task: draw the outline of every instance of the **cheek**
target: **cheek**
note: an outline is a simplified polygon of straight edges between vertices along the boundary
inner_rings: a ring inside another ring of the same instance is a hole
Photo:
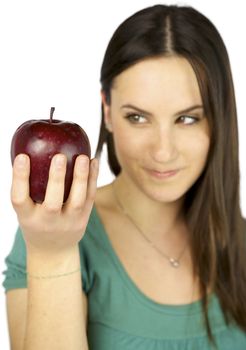
[[[143,156],[144,144],[141,139],[141,137],[137,137],[135,133],[135,135],[130,135],[132,134],[128,131],[124,132],[123,128],[118,130],[114,130],[114,144],[115,148],[116,156],[120,164],[124,164],[132,160],[137,160],[141,158]]]
[[[207,133],[202,132],[198,132],[187,140],[187,149],[186,147],[187,152],[187,156],[197,162],[197,165],[205,163],[207,158],[210,144],[210,140],[208,135],[207,134]]]
[[[120,164],[124,166],[132,161],[139,162],[148,155],[150,146],[147,140],[153,139],[153,135],[148,134],[148,132],[142,133],[140,130],[139,133],[133,132],[133,134],[129,128],[120,127],[114,129],[114,141],[116,156]],[[182,162],[181,158],[191,164],[193,162],[194,166],[198,168],[204,167],[207,159],[210,143],[210,139],[207,130],[195,130],[190,133],[179,133],[174,137],[176,146],[180,158],[180,162]]]

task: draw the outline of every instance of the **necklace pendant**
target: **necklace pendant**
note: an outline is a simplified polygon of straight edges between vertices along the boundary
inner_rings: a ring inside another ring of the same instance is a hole
[[[180,264],[179,261],[173,258],[170,258],[169,261],[172,267],[177,268],[181,265]]]

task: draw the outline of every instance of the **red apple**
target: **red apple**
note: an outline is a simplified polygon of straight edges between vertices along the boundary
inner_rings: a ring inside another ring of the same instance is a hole
[[[12,139],[11,148],[11,157],[12,165],[16,156],[21,153],[25,153],[30,157],[31,167],[29,183],[30,183],[30,195],[33,201],[40,203],[44,201],[49,172],[50,163],[53,156],[58,153],[62,153],[66,155],[67,159],[67,165],[65,183],[64,202],[67,200],[71,186],[73,177],[73,172],[75,160],[78,155],[83,154],[87,155],[90,160],[91,152],[90,145],[88,137],[84,130],[79,125],[72,122],[57,120],[52,119],[55,108],[52,106],[50,113],[50,119],[32,120],[27,121],[18,127]]]

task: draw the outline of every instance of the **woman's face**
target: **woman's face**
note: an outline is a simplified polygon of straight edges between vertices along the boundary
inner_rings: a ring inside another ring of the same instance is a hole
[[[116,154],[122,169],[121,176],[124,180],[132,182],[150,198],[160,201],[173,201],[182,197],[196,181],[202,172],[206,163],[210,143],[208,122],[203,110],[201,97],[195,74],[187,59],[175,56],[171,57],[153,58],[142,61],[129,68],[116,77],[111,92],[111,106],[106,105],[104,99],[105,122],[111,124],[110,129],[113,134]],[[164,172],[178,170],[176,174],[168,177]],[[201,106],[191,109],[195,106]]]

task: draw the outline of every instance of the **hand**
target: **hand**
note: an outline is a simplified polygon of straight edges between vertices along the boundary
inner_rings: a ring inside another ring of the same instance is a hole
[[[87,225],[94,201],[96,193],[97,180],[99,169],[99,161],[95,158],[90,161],[86,155],[79,155],[76,159],[74,169],[73,180],[69,196],[65,204],[63,204],[64,187],[64,183],[66,171],[66,156],[62,154],[58,154],[53,157],[51,163],[48,182],[44,201],[42,204],[34,203],[30,197],[29,192],[30,158],[26,155],[22,154],[16,157],[13,166],[13,177],[11,191],[11,202],[16,212],[26,245],[28,251],[47,255],[61,252],[77,245],[83,236]]]

